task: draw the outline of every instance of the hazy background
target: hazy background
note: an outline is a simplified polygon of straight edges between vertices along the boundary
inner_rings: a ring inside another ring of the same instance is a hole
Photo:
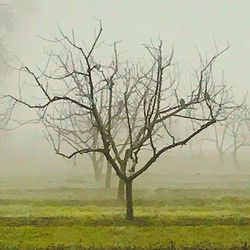
[[[9,64],[16,64],[17,58],[32,68],[45,62],[44,52],[50,45],[39,39],[38,35],[49,38],[55,35],[59,24],[66,33],[70,33],[73,28],[79,41],[84,40],[87,44],[91,42],[98,27],[98,23],[95,18],[101,19],[103,26],[103,39],[107,45],[115,41],[123,41],[118,45],[124,56],[134,60],[143,59],[146,53],[141,44],[162,39],[166,47],[175,46],[175,58],[179,63],[181,81],[189,85],[189,76],[192,72],[193,68],[199,64],[197,49],[204,55],[211,55],[215,54],[214,39],[220,49],[226,46],[227,40],[230,44],[230,49],[219,60],[215,65],[218,69],[218,76],[224,71],[226,83],[232,86],[239,100],[250,88],[249,82],[250,56],[250,1],[246,0],[235,1],[225,0],[196,0],[178,1],[159,0],[155,1],[147,0],[128,0],[124,1],[110,0],[42,0],[29,0],[7,1],[0,0],[1,4],[9,4],[8,8],[12,16],[13,29],[2,31],[5,35],[5,44],[10,56]],[[73,174],[93,173],[87,156],[80,157],[76,165],[55,155],[43,136],[41,126],[28,125],[11,132],[1,131],[0,146],[0,174],[24,175],[30,174],[43,175],[49,175],[53,173],[65,173]],[[175,155],[178,151],[171,153],[169,158],[163,158],[150,169],[154,172],[189,172],[192,168],[194,173],[218,173],[218,166],[212,161],[213,155],[211,148],[206,154],[204,163],[196,159],[192,161],[188,148],[182,151],[184,162],[180,157],[176,160]],[[2,78],[0,90],[3,94],[17,87],[18,73],[10,71]],[[99,57],[105,59],[109,58],[104,50],[100,50]],[[29,113],[20,112],[20,118],[33,116]],[[245,169],[250,169],[250,165],[246,154]],[[232,169],[228,168],[219,172],[232,172]]]

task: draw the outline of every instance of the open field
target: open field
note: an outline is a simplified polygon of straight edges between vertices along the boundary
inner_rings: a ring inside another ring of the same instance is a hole
[[[94,187],[90,189],[78,186],[77,178],[72,177],[61,182],[61,186],[54,187],[47,185],[45,180],[41,181],[39,189],[30,179],[26,179],[25,185],[12,179],[3,181],[0,186],[0,249],[176,249],[247,249],[250,241],[250,188],[246,187],[248,175],[243,178],[228,177],[228,182],[238,180],[238,188],[230,189],[227,184],[225,188],[207,188],[199,182],[191,185],[188,189],[180,188],[183,184],[175,184],[175,188],[144,189],[137,187],[134,194],[135,202],[135,221],[128,223],[125,218],[124,209],[115,200],[116,192],[115,188],[108,191]]]

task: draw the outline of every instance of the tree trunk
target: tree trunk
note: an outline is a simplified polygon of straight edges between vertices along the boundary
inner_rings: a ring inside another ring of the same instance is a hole
[[[193,146],[190,142],[189,147],[191,157],[193,154]]]
[[[199,146],[199,154],[202,159],[204,156],[203,152],[203,148],[202,145],[203,147],[202,141]]]
[[[220,166],[223,167],[224,165],[224,153],[223,152],[219,152]]]
[[[101,178],[101,174],[98,168],[94,168],[94,173],[96,182],[100,182]]]
[[[101,174],[100,167],[98,163],[99,162],[94,159],[93,160],[93,164],[95,179],[98,183],[99,182],[101,178]]]
[[[240,167],[240,163],[239,163],[237,151],[234,151],[232,154],[235,167],[238,168]]]
[[[112,167],[110,163],[108,161],[107,163],[106,177],[105,180],[105,189],[110,189],[111,185],[111,173]]]
[[[102,178],[102,176],[104,165],[104,155],[102,154],[98,154],[100,155],[99,158],[98,162],[99,168],[99,170]]]
[[[117,201],[118,201],[124,204],[125,202],[125,183],[120,177],[119,179],[118,190],[117,197]]]
[[[123,181],[120,177],[119,179],[118,190],[117,197],[117,201],[118,201],[123,204],[125,203],[125,184],[124,179]],[[126,166],[124,165],[122,165],[121,168],[122,173],[125,175],[126,170]]]
[[[134,219],[133,208],[132,190],[132,181],[128,181],[127,183],[126,181],[126,212],[127,218],[128,220],[132,220]]]

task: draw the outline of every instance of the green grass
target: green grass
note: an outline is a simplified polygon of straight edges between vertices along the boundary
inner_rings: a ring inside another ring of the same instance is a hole
[[[234,246],[242,246],[246,241],[250,241],[250,205],[226,206],[223,210],[220,203],[216,210],[216,205],[200,207],[192,206],[187,207],[162,205],[155,206],[137,206],[135,210],[136,219],[132,222],[127,222],[124,215],[124,209],[117,206],[102,207],[98,206],[60,206],[29,204],[20,204],[6,204],[0,206],[0,249],[39,249],[48,249],[53,247],[64,247],[60,249],[76,249],[81,247],[102,247],[103,249],[115,247],[125,248],[130,246],[138,248],[151,249],[163,246],[169,246],[173,243],[178,248],[183,248],[191,245],[194,249],[200,247],[211,249],[228,249]]]
[[[156,189],[136,189],[134,194],[135,213],[136,219],[132,222],[128,222],[125,217],[124,210],[115,200],[116,189],[107,192],[101,189],[89,189],[64,187],[60,188],[20,190],[8,187],[0,189],[0,250],[9,249],[38,249],[42,250],[49,249],[152,249],[250,249],[246,246],[250,241],[250,189]]]
[[[0,227],[0,234],[3,236],[0,242],[1,249],[7,246],[12,248],[17,246],[23,249],[47,248],[51,246],[70,246],[75,248],[80,246],[89,247],[112,247],[110,246],[123,247],[133,246],[150,249],[153,247],[168,246],[170,242],[174,242],[176,247],[180,248],[188,246],[197,247],[223,248],[228,249],[233,246],[239,246],[249,239],[250,231],[250,226],[245,226],[241,228],[234,226],[223,226],[219,225],[213,226],[178,226],[164,227],[160,226],[156,227],[152,226],[148,227],[138,227],[133,225],[121,226],[78,226],[62,226],[58,227],[54,226],[38,227],[31,226],[9,227]]]

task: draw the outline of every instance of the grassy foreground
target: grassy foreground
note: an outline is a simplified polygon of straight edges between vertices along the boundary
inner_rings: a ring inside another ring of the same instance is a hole
[[[152,202],[137,202],[135,212],[136,218],[134,222],[126,222],[123,208],[110,201],[103,201],[103,205],[97,202],[92,205],[74,202],[70,206],[68,201],[44,201],[22,200],[2,200],[0,207],[0,249],[83,249],[87,248],[94,249],[141,249],[174,249],[173,245],[178,249],[184,248],[189,249],[238,249],[247,249],[247,242],[250,242],[250,200],[246,199],[242,200],[231,198],[196,202],[196,205],[181,205],[178,199],[169,205],[167,201],[156,202],[153,207]]]
[[[249,249],[250,239],[250,188],[236,189],[223,188],[217,189],[198,188],[184,189],[136,189],[134,194],[135,200],[135,221],[131,222],[126,221],[123,208],[114,200],[116,191],[114,188],[108,192],[102,189],[90,189],[75,187],[40,188],[20,189],[10,183],[0,186],[0,250],[9,249],[94,249]]]

